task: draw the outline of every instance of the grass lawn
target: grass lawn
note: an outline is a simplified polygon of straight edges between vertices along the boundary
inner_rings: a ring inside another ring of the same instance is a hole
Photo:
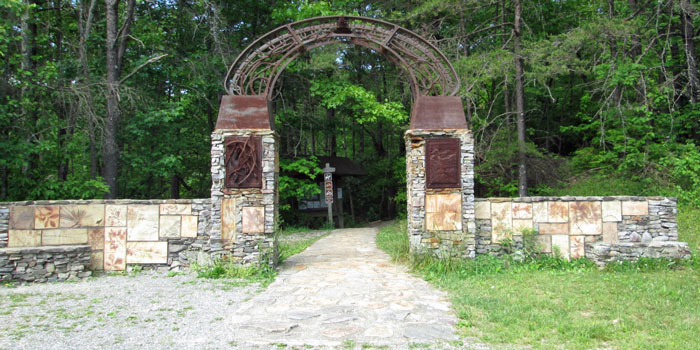
[[[292,230],[286,230],[281,232],[278,238],[279,246],[279,261],[280,265],[286,259],[303,251],[318,240],[326,236],[331,230],[325,230],[297,229],[299,228]]]
[[[543,263],[514,263],[505,259],[486,257],[471,261],[453,263],[430,259],[417,259],[409,255],[405,221],[383,228],[378,237],[378,244],[396,259],[413,266],[414,271],[450,294],[453,306],[460,319],[459,327],[465,336],[475,336],[492,345],[526,345],[539,349],[700,349],[700,274],[697,262],[665,267],[666,262],[631,265],[617,271],[599,270],[588,261],[568,262],[549,258]],[[691,214],[683,212],[679,216],[681,230],[680,239],[690,241],[697,249],[700,213]]]

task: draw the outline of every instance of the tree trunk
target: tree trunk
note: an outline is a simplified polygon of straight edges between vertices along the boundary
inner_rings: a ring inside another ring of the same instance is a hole
[[[503,90],[504,100],[504,110],[506,117],[507,125],[511,126],[511,117],[510,113],[511,109],[510,102],[510,94],[508,86],[509,82],[507,71],[504,76],[504,86]],[[501,5],[501,23],[503,27],[502,30],[502,44],[505,48],[507,42],[506,31],[507,31],[506,22],[506,1],[502,0]]]
[[[96,179],[98,172],[98,162],[96,141],[95,132],[95,122],[96,116],[93,109],[94,100],[90,86],[91,79],[87,59],[87,40],[91,31],[94,14],[94,9],[96,4],[96,0],[91,0],[85,9],[85,2],[81,2],[78,17],[78,21],[80,34],[79,45],[79,59],[81,67],[84,88],[85,102],[84,112],[88,120],[89,155],[90,163],[90,175],[92,179]]]
[[[106,0],[106,56],[107,90],[106,94],[107,116],[105,124],[103,159],[103,176],[111,191],[105,197],[112,199],[116,198],[118,193],[117,173],[118,169],[119,151],[116,138],[117,137],[120,113],[118,102],[119,76],[118,73],[118,47],[117,43],[118,27],[118,10],[119,0]]]
[[[526,152],[526,142],[524,104],[523,69],[523,63],[521,55],[521,0],[514,0],[515,9],[514,24],[514,56],[516,72],[515,81],[516,106],[517,120],[518,142],[519,178],[518,188],[519,196],[524,197],[528,195],[527,179]]]
[[[685,50],[687,67],[687,72],[689,83],[689,92],[691,103],[697,103],[700,99],[700,78],[698,74],[697,52],[696,52],[694,36],[695,34],[695,30],[693,24],[693,18],[691,14],[691,6],[689,0],[680,0],[680,12],[681,22],[683,29],[683,41]]]
[[[35,4],[34,0],[24,2],[25,8],[20,20],[21,34],[20,32],[21,44],[21,51],[22,59],[20,68],[26,72],[34,72],[35,68],[35,64],[34,57],[36,53],[36,47],[37,25],[30,15],[30,5]],[[36,112],[30,108],[22,111],[24,128],[27,132],[27,143],[32,143],[34,135],[32,131],[36,123]],[[34,154],[27,154],[27,161],[23,167],[23,174],[34,179],[33,170],[38,162]],[[25,82],[22,86],[20,94],[22,100],[31,99],[29,85]]]
[[[334,121],[335,115],[335,109],[330,108],[326,110],[326,117],[330,132],[330,135],[328,135],[328,155],[333,157],[336,156],[337,142],[335,132],[335,125]]]
[[[119,150],[117,139],[120,115],[119,103],[119,89],[123,58],[129,33],[129,29],[133,16],[135,4],[135,0],[129,0],[126,18],[121,32],[118,27],[119,0],[106,0],[106,30],[106,54],[107,90],[106,94],[107,114],[104,133],[103,166],[103,176],[111,191],[105,196],[110,199],[116,198],[118,194],[118,184],[117,180],[119,156]]]
[[[180,181],[178,175],[174,175],[171,177],[170,186],[170,198],[173,199],[179,199],[180,197]]]
[[[6,200],[8,193],[8,168],[7,166],[3,164],[0,168],[0,179],[1,183],[0,190],[0,200]]]

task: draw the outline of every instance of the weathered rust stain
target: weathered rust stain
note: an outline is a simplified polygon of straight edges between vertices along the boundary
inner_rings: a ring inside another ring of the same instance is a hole
[[[468,129],[461,98],[453,96],[419,96],[414,103],[410,124],[410,129],[423,129],[427,130],[448,129]]]
[[[273,125],[269,110],[268,101],[266,96],[237,96],[225,95],[222,98],[216,125],[215,129],[273,129]]]

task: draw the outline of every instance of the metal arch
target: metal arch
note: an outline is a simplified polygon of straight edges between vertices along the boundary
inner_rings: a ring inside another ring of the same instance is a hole
[[[460,80],[453,66],[439,49],[422,37],[409,30],[391,23],[373,18],[354,16],[327,16],[312,18],[292,23],[276,28],[255,41],[242,51],[227,71],[224,86],[229,95],[270,95],[278,78],[285,67],[303,52],[324,45],[338,43],[348,43],[364,46],[383,54],[409,75],[413,96],[424,95],[454,96],[460,88]]]

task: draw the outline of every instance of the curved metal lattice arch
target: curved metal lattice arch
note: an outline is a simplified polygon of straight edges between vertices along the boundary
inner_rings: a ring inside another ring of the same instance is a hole
[[[225,90],[231,95],[265,95],[270,96],[277,80],[288,64],[304,52],[320,46],[339,43],[347,43],[366,47],[384,55],[400,67],[409,77],[411,87],[414,98],[420,95],[428,96],[432,95],[455,96],[460,86],[460,80],[453,66],[439,49],[416,33],[392,23],[372,18],[355,16],[327,16],[312,18],[288,24],[274,29],[252,43],[240,54],[229,68],[224,83]]]

